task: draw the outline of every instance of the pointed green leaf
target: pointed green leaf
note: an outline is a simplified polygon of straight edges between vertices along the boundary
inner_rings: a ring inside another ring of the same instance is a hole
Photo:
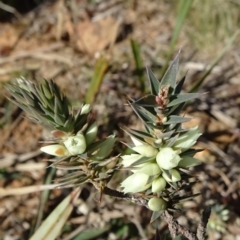
[[[102,160],[108,156],[112,151],[114,145],[117,139],[116,139],[114,135],[111,135],[103,141],[100,141],[94,144],[90,147],[88,151],[88,155],[91,159],[96,160]]]
[[[147,157],[143,156],[138,160],[134,162],[134,163],[129,166],[130,167],[138,166],[138,165],[149,162],[155,158],[156,157]]]
[[[154,222],[154,221],[160,217],[163,212],[164,211],[156,211],[155,213],[154,211],[151,217],[150,223]]]
[[[153,107],[157,106],[156,99],[155,101],[155,96],[153,95],[147,95],[143,97],[144,98],[139,99],[131,104],[136,104],[140,106],[148,106]]]
[[[186,78],[185,75],[177,84],[174,91],[174,95],[175,93],[176,95],[180,93],[181,91]]]
[[[177,133],[177,135],[171,138],[167,141],[166,140],[166,144],[167,142],[166,147],[172,147],[178,138],[179,136]]]
[[[141,141],[143,144],[148,143],[153,143],[153,142],[157,140],[151,136],[149,133],[137,130],[125,128],[123,128],[124,131],[131,136]],[[147,140],[149,141],[146,141]]]
[[[97,228],[86,230],[80,233],[75,237],[71,240],[86,240],[99,239],[100,236],[104,233],[108,231],[109,231],[110,227],[111,226],[106,226],[103,228],[95,229]]]
[[[168,118],[167,122],[162,123],[165,125],[174,124],[186,122],[190,120],[191,120],[191,118],[187,118],[179,116],[173,115],[172,115],[169,117]]]
[[[178,104],[170,108],[170,109],[166,114],[166,116],[175,115],[179,115],[180,111],[181,111],[185,104],[185,102]]]
[[[146,123],[148,122],[152,122],[154,123],[158,121],[156,120],[158,120],[156,116],[151,113],[144,108],[136,105],[132,105],[131,103],[131,106],[136,114],[137,114],[140,119]]]
[[[200,193],[195,193],[197,194],[193,194],[190,196],[179,197],[179,199],[175,198],[173,199],[173,203],[177,204],[178,203],[185,202],[183,201],[191,200],[200,195]]]
[[[150,84],[151,89],[151,93],[156,96],[158,95],[159,89],[159,82],[155,76],[154,75],[150,68],[147,67],[146,70],[147,68],[147,73]]]
[[[172,89],[172,91],[175,87],[176,83],[176,79],[178,71],[179,59],[179,52],[173,61],[170,66],[167,70],[165,74],[160,82],[159,86],[159,90],[162,86],[166,86],[169,85]]]
[[[46,98],[51,99],[53,98],[53,96],[49,87],[49,85],[47,81],[45,80],[41,85],[42,92],[43,92],[46,97]]]
[[[172,135],[175,131],[173,129],[172,131],[166,132],[159,134],[157,134],[157,136],[159,139],[162,138],[166,140],[168,138],[172,136]]]
[[[197,153],[203,151],[203,149],[195,149],[191,148],[193,149],[189,149],[179,155],[182,157],[187,156],[191,156],[192,157]]]
[[[197,98],[201,95],[198,93],[183,93],[181,94],[180,94],[176,96],[173,97],[175,98],[171,101],[170,102],[167,106],[167,107],[171,107],[178,104],[189,101],[190,100],[196,98]]]

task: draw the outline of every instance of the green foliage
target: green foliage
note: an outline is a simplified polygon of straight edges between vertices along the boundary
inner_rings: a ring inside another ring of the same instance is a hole
[[[124,129],[132,138],[134,146],[127,145],[136,153],[121,156],[123,160],[122,163],[125,168],[130,170],[134,173],[121,183],[124,193],[135,193],[139,192],[145,196],[149,201],[149,208],[153,210],[151,222],[159,218],[165,208],[173,210],[176,204],[186,200],[191,199],[199,194],[192,194],[192,187],[195,182],[191,180],[192,176],[187,173],[186,169],[201,163],[193,158],[193,154],[196,150],[192,148],[198,138],[201,134],[198,131],[197,127],[189,129],[183,129],[181,123],[191,120],[190,119],[180,115],[180,111],[187,101],[199,97],[199,93],[181,93],[181,89],[183,85],[185,78],[177,83],[177,76],[179,61],[179,53],[175,58],[163,77],[159,82],[150,69],[146,69],[149,77],[151,93],[137,100],[133,100],[129,97],[129,104],[140,119],[142,120],[145,130]],[[160,167],[159,171],[152,172],[152,165]],[[185,191],[185,195],[180,195],[181,190]]]

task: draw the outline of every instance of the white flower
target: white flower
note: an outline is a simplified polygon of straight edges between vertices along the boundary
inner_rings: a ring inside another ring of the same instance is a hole
[[[169,171],[170,175],[170,177],[164,172],[162,175],[165,179],[167,182],[176,182],[181,180],[181,176],[179,172],[175,169],[173,169]]]
[[[71,155],[75,155],[82,154],[86,149],[86,142],[84,136],[82,134],[78,134],[75,136],[66,137],[68,138],[63,142],[66,147],[70,153]]]
[[[200,132],[199,134],[198,126],[195,127],[190,129],[189,130],[189,131],[179,137],[176,141],[173,146],[175,148],[179,148],[183,150],[181,151],[185,151],[190,148],[195,144],[197,139],[198,139],[201,134]]]
[[[51,145],[45,146],[39,149],[41,150],[41,151],[51,155],[62,157],[64,156],[68,156],[69,154],[69,152],[66,147],[63,146],[59,144],[53,144],[55,145]]]
[[[152,192],[155,193],[163,191],[165,189],[166,185],[167,184],[165,179],[163,177],[159,177],[153,181],[152,184]]]
[[[137,152],[143,156],[148,157],[153,157],[157,155],[158,151],[157,149],[151,146],[146,144],[147,145],[143,144],[145,145],[140,145],[132,148],[132,150],[136,151]]]
[[[167,204],[165,200],[161,198],[155,197],[151,198],[148,202],[148,206],[150,210],[155,211],[161,211],[166,209],[167,208]]]
[[[157,162],[161,169],[162,168],[166,170],[169,170],[177,166],[179,162],[181,159],[179,155],[173,149],[169,147],[165,147],[165,148],[160,149],[159,153],[157,154],[156,159]]]
[[[148,175],[143,173],[137,172],[127,178],[121,183],[121,187],[124,188],[123,191],[125,193],[135,193],[143,191],[147,189],[151,186],[151,183],[147,184],[149,177]]]
[[[150,145],[146,144],[145,144],[141,142],[135,138],[131,137],[132,140],[135,146],[131,149],[133,150],[142,155],[142,156],[149,157],[153,157],[157,155],[158,151],[158,150]]]
[[[139,169],[138,172],[144,173],[148,175],[149,176],[153,176],[161,173],[161,169],[159,167],[157,163],[148,163],[150,162],[146,163],[145,162],[144,166]]]

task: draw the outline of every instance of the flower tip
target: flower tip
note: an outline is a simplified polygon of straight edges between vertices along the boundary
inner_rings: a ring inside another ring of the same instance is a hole
[[[68,150],[63,146],[59,144],[53,144],[55,145],[51,145],[45,146],[40,148],[41,151],[51,155],[57,156],[61,157],[66,156],[69,154]]]

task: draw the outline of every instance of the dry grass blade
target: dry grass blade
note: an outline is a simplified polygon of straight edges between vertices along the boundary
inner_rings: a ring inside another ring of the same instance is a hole
[[[38,239],[47,240],[56,239],[56,238],[59,234],[61,231],[63,226],[67,220],[70,214],[73,209],[75,199],[77,198],[80,192],[80,188],[78,188],[74,190],[73,189],[72,193],[67,196],[51,213],[45,220],[38,229],[33,235],[30,239],[30,240],[34,240]]]

